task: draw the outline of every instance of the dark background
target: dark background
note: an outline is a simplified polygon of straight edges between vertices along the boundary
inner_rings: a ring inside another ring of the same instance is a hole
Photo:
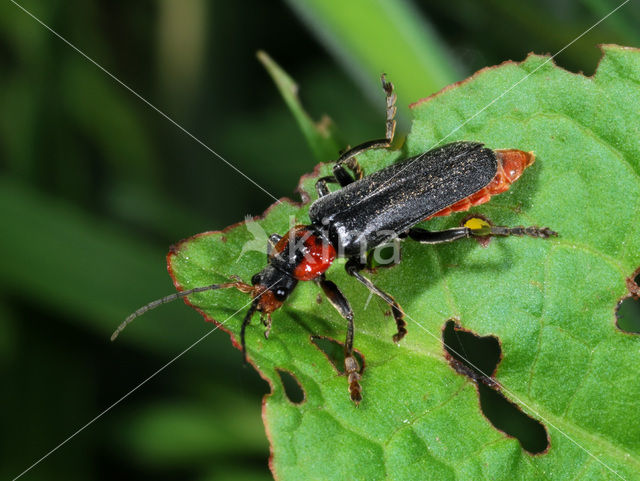
[[[173,291],[163,258],[172,243],[199,232],[218,229],[260,213],[273,202],[270,198],[9,1],[0,5],[0,283],[0,371],[2,386],[0,477],[11,480],[209,330],[197,313],[176,302],[137,321],[140,325],[112,344],[108,334],[136,307]],[[334,119],[344,140],[352,145],[382,135],[383,102],[377,77],[395,55],[413,62],[406,50],[390,53],[366,40],[377,36],[399,38],[414,28],[432,33],[426,38],[408,37],[420,52],[441,56],[414,76],[386,71],[398,87],[402,131],[409,127],[406,105],[480,69],[510,59],[521,61],[528,52],[555,53],[619,4],[605,0],[555,1],[440,0],[414,3],[372,0],[348,27],[339,21],[354,12],[341,12],[341,2],[164,0],[131,2],[108,0],[23,0],[24,7],[274,195],[293,197],[298,178],[316,163],[295,122],[254,53],[263,48],[300,84],[302,101],[315,119],[326,113]],[[245,368],[226,334],[217,331],[30,471],[21,479],[186,479],[209,480],[269,479],[267,442],[260,423],[261,398],[269,388],[251,368]],[[631,3],[563,51],[555,60],[563,67],[591,75],[600,55],[596,43],[616,43],[639,46],[640,9]],[[381,31],[367,15],[392,15],[395,8],[415,8],[412,21]],[[369,48],[370,56],[349,54],[349,41],[334,32],[357,32],[356,47]],[[318,2],[331,7],[334,17],[309,14]]]

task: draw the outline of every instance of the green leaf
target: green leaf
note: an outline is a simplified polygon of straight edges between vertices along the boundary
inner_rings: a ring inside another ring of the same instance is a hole
[[[470,79],[414,105],[414,121],[403,152],[376,151],[360,157],[366,172],[373,172],[399,158],[424,152],[440,141],[473,140],[485,142],[490,148],[515,148],[534,151],[538,160],[508,192],[475,209],[499,225],[547,225],[561,234],[548,240],[525,238],[494,239],[485,250],[472,240],[431,247],[405,241],[402,264],[369,275],[381,287],[392,294],[407,312],[409,333],[398,347],[390,339],[396,328],[383,305],[343,271],[340,260],[327,273],[342,288],[354,307],[356,323],[355,345],[367,361],[362,381],[364,399],[357,409],[349,399],[346,381],[311,341],[312,334],[344,341],[346,324],[327,302],[317,303],[317,286],[302,282],[275,318],[268,342],[257,319],[246,331],[250,361],[271,384],[272,394],[265,399],[264,418],[273,453],[272,467],[277,479],[621,479],[640,479],[640,417],[636,413],[640,393],[640,339],[616,329],[614,307],[626,293],[625,279],[640,265],[640,113],[640,50],[604,45],[604,56],[593,78],[560,70],[546,57],[531,55],[521,63],[510,62],[480,71]],[[475,385],[452,369],[444,354],[440,331],[450,317],[478,335],[498,337],[503,355],[495,376],[505,397],[546,427],[551,444],[547,452],[534,456],[523,450],[517,440],[495,429],[481,412]],[[264,253],[248,252],[237,262],[242,246],[254,237],[242,223],[225,231],[204,233],[179,244],[169,261],[178,289],[207,285],[237,275],[247,281],[266,264]],[[249,298],[232,290],[190,295],[190,302],[229,331],[237,343],[242,316]],[[285,233],[291,222],[308,222],[308,205],[278,203],[258,223],[267,232]],[[306,400],[297,406],[288,401],[276,368],[293,373],[305,392]],[[458,226],[464,213],[428,222],[430,229]],[[306,177],[301,188],[312,193],[314,178]],[[325,164],[317,174],[324,175],[331,167]]]

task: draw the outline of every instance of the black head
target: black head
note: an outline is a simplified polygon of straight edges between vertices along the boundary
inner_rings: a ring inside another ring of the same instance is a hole
[[[278,309],[295,288],[298,282],[298,280],[269,264],[261,271],[253,276],[251,280],[253,287],[253,296],[256,300],[257,310],[264,313],[270,313]]]

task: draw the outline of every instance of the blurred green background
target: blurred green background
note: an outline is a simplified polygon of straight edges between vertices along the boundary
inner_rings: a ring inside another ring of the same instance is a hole
[[[211,329],[199,315],[177,302],[142,318],[112,345],[108,336],[123,318],[140,305],[173,291],[163,258],[172,243],[199,232],[218,229],[262,212],[273,200],[7,0],[0,7],[0,198],[2,229],[0,237],[0,371],[2,378],[0,477],[10,480]],[[317,161],[268,75],[254,55],[263,48],[298,81],[302,101],[314,118],[331,115],[346,146],[383,135],[383,97],[378,84],[382,70],[397,86],[401,133],[409,128],[408,104],[482,68],[508,59],[522,60],[528,52],[555,53],[620,3],[607,0],[505,2],[496,0],[401,1],[383,0],[318,1],[310,0],[271,1],[171,0],[131,2],[108,0],[25,0],[19,3],[275,196],[293,196],[300,175],[311,170]],[[226,334],[217,331],[29,472],[21,479],[267,480],[269,448],[261,424],[261,399],[269,387],[251,368],[245,368]],[[591,75],[601,54],[595,45],[604,42],[640,46],[640,6],[630,3],[556,57],[561,66]]]

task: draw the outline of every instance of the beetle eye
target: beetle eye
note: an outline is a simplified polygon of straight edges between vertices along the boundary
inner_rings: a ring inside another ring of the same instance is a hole
[[[254,274],[251,280],[252,285],[260,284],[261,278],[260,274]]]
[[[281,288],[279,288],[274,291],[274,296],[275,296],[277,300],[282,301],[285,299],[287,294],[285,290]]]

